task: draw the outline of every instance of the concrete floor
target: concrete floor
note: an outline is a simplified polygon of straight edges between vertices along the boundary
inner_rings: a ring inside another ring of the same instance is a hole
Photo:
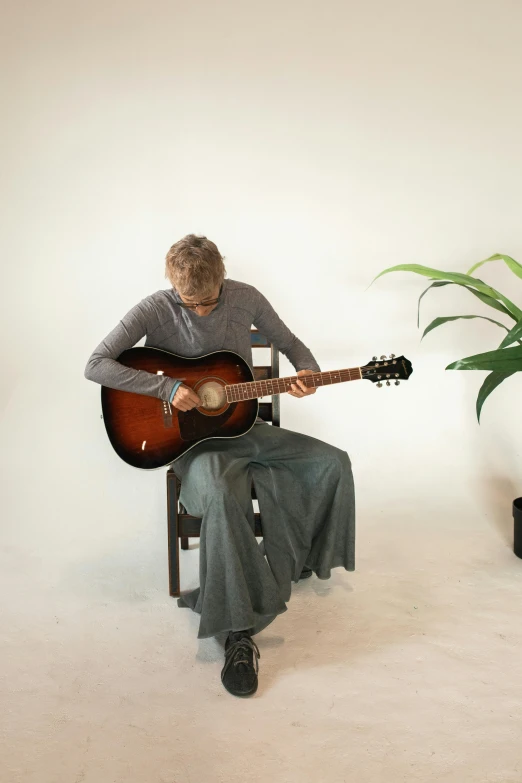
[[[0,586],[6,611],[2,626],[1,780],[11,783],[195,783],[201,781],[375,782],[519,783],[522,779],[522,563],[510,549],[510,506],[505,504],[493,520],[457,501],[453,519],[435,503],[422,514],[422,525],[413,512],[364,514],[358,529],[358,570],[352,574],[337,568],[328,582],[312,578],[295,586],[288,610],[256,638],[261,651],[259,691],[246,701],[229,696],[219,681],[224,652],[216,639],[196,640],[197,617],[167,596],[164,535],[145,550],[138,539],[123,548],[115,541],[91,559],[58,552],[41,557],[19,542],[3,547]],[[182,581],[185,589],[197,584],[197,543],[182,555]]]

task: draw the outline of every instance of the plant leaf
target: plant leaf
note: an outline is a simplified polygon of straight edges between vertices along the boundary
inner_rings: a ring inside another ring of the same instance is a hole
[[[449,281],[438,281],[434,282],[423,291],[419,298],[418,302],[417,325],[418,329],[420,326],[420,305],[422,299],[428,291],[432,288],[438,287],[442,287],[453,283]]]
[[[498,260],[503,260],[515,275],[522,279],[522,265],[520,264],[511,257],[503,254],[495,254],[490,257],[478,263],[471,267],[467,274],[470,275],[478,268],[486,263]]]
[[[440,317],[435,319],[428,325],[424,331],[421,339],[423,339],[426,334],[441,325],[448,322],[453,321],[460,319],[467,319],[482,318],[495,324],[509,332],[508,328],[503,324],[493,319],[488,318],[484,316],[476,315],[464,315],[460,316]]]
[[[509,345],[515,342],[520,342],[522,335],[522,319],[510,330],[502,342],[500,343],[499,348],[504,348]]]
[[[457,284],[471,292],[484,303],[504,314],[516,320],[513,314],[502,304],[495,299],[472,288],[466,285],[461,284]],[[418,311],[417,326],[420,327],[420,304],[423,297],[431,288],[437,287],[441,287],[446,285],[455,284],[450,281],[436,281],[426,288],[419,298],[418,305]]]
[[[472,293],[484,303],[503,313],[516,320],[516,316],[507,309],[502,303],[497,301],[497,300],[467,286],[464,286]]]
[[[514,372],[522,370],[522,344],[511,348],[498,349],[464,358],[453,363],[447,366],[446,369],[453,370],[486,370],[498,372]]]
[[[516,369],[510,372],[491,372],[484,381],[479,391],[476,404],[477,418],[480,424],[480,418],[482,407],[487,397],[507,378],[516,373]]]
[[[400,264],[385,270],[375,277],[372,284],[380,277],[388,273],[398,271],[408,271],[437,280],[445,280],[462,285],[469,286],[486,295],[502,302],[516,321],[522,319],[522,311],[512,302],[495,289],[485,283],[480,279],[467,275],[459,273],[451,273],[442,271],[416,264]]]

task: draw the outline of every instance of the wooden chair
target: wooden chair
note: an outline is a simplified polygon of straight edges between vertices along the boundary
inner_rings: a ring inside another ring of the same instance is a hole
[[[179,540],[181,540],[181,548],[185,550],[189,549],[189,538],[199,537],[201,529],[201,518],[195,517],[189,514],[179,501],[179,492],[182,483],[170,466],[167,472],[167,507],[168,541],[169,588],[170,596],[175,597],[180,596],[180,579]],[[256,330],[251,330],[251,337],[252,348],[271,348],[271,365],[255,366],[254,371],[255,380],[262,380],[279,377],[279,352],[271,343]],[[280,426],[280,395],[274,395],[271,402],[262,402],[259,406],[259,415],[264,421],[269,422],[274,426]],[[262,537],[262,530],[260,513],[255,513],[255,537]],[[252,483],[252,498],[256,499],[255,489]]]

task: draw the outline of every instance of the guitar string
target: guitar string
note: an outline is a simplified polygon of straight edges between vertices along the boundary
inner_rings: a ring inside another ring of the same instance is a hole
[[[295,380],[302,380],[305,378],[311,378],[310,374],[305,376],[289,376],[276,378],[262,379],[232,384],[227,384],[227,388],[235,388],[241,386],[253,386],[257,384],[279,383],[287,381],[295,382]],[[360,379],[361,375],[360,371],[364,371],[374,369],[373,367],[363,367],[359,368],[350,368],[345,370],[335,371],[323,371],[320,373],[314,373],[314,375],[320,375],[322,380],[324,376],[329,375],[335,377],[337,374],[340,377],[349,374],[355,373],[354,377],[344,378],[344,380]],[[396,373],[392,373],[382,372],[381,375],[399,375]],[[332,385],[327,383],[321,385]],[[331,378],[325,380],[331,380]]]
[[[340,382],[362,379],[362,372],[370,370],[378,370],[382,367],[374,366],[363,366],[355,368],[347,368],[343,370],[333,371],[323,371],[314,374],[322,377],[326,375],[337,375],[357,373],[354,377],[343,378]],[[287,377],[245,382],[237,384],[229,384],[224,388],[235,389],[240,392],[239,388],[244,386],[253,387],[258,384],[283,382],[290,379],[292,383],[294,378],[301,380],[306,377],[311,377],[309,376],[291,376]],[[247,399],[257,399],[263,396],[272,396],[283,393],[287,393],[288,389],[276,390],[263,392],[262,387],[260,390],[261,394],[256,394],[255,397],[243,399],[233,399],[229,402],[244,401]],[[381,375],[390,375],[391,378],[397,378],[397,374],[382,372]],[[335,381],[330,381],[330,383],[321,383],[320,386],[329,385],[334,385]],[[250,393],[250,388],[241,389],[241,393]],[[395,365],[383,365],[382,369],[386,369]],[[307,388],[318,388],[317,384]],[[386,377],[380,380],[388,380]]]

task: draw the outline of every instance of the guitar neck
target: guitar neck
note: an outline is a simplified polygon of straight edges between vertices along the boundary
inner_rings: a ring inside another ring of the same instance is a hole
[[[298,379],[308,387],[316,387],[362,379],[361,367],[331,371],[319,372],[301,376],[291,376],[229,385],[225,387],[227,402],[232,402],[258,398],[270,395],[275,395],[291,391],[291,385],[296,383]]]

